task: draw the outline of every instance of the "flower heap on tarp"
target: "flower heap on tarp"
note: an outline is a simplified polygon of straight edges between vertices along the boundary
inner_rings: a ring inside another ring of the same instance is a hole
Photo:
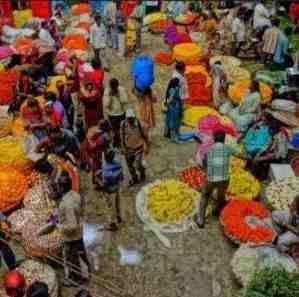
[[[259,202],[253,201],[235,200],[231,200],[226,206],[221,213],[220,218],[220,222],[224,229],[224,234],[236,243],[240,244],[243,243],[249,243],[260,244],[271,243],[274,239],[276,237],[276,233],[273,228],[265,222],[266,219],[270,219],[271,213]]]

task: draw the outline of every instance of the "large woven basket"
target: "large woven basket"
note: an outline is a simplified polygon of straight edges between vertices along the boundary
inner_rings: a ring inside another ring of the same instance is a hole
[[[299,127],[299,120],[293,113],[284,111],[274,111],[269,109],[266,111],[276,119],[286,125],[290,127],[295,128]]]

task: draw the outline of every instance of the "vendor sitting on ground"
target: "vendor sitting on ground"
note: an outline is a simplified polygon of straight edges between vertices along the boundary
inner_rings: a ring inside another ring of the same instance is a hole
[[[263,148],[258,152],[253,160],[253,166],[252,171],[255,176],[260,180],[264,180],[268,177],[268,173],[269,169],[271,163],[282,163],[286,160],[288,152],[288,134],[286,129],[282,128],[280,123],[276,120],[269,116],[267,120],[271,135],[272,140]]]
[[[279,234],[276,240],[277,245],[278,249],[282,252],[286,252],[290,249],[293,244],[299,244],[299,194],[294,199],[294,200],[289,210],[278,210],[272,212],[272,219],[275,224],[275,228]]]
[[[260,118],[261,114],[261,96],[259,90],[259,84],[256,80],[252,84],[250,92],[247,93],[238,107],[234,108],[229,114],[229,116],[234,122],[239,132],[244,133],[248,130],[249,126],[255,122]]]

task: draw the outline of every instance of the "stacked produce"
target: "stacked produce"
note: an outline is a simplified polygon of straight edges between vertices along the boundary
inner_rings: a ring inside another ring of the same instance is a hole
[[[183,182],[187,184],[189,186],[194,189],[198,189],[204,186],[206,180],[204,172],[202,171],[197,167],[189,167],[182,171],[178,174],[178,179]]]
[[[33,283],[37,281],[43,282],[47,284],[49,292],[50,297],[57,297],[58,295],[58,284],[56,274],[52,267],[48,265],[32,260],[27,260],[21,264],[18,268],[18,270],[24,277],[26,281],[26,286],[28,287]]]
[[[237,243],[249,243],[260,244],[271,243],[274,239],[276,237],[276,233],[273,228],[269,226],[265,223],[265,219],[269,219],[271,214],[261,203],[253,201],[231,200],[223,210],[220,217],[220,221],[224,228],[224,234]]]
[[[159,52],[155,55],[154,59],[157,64],[171,65],[174,61],[172,57],[172,54],[167,52]]]
[[[19,170],[12,166],[6,165],[0,165],[0,211],[5,212],[13,209],[17,207],[23,200],[24,196],[28,189],[28,184],[26,176]]]
[[[239,199],[251,200],[257,198],[260,192],[261,187],[259,181],[249,172],[239,167],[236,167],[232,166],[231,168],[231,172],[229,186],[226,194],[228,199],[238,198]]]
[[[215,115],[220,117],[219,113],[214,109],[210,107],[206,106],[193,106],[191,107],[187,107],[184,112],[183,121],[185,125],[192,127],[197,127],[198,123],[200,120],[202,118],[208,115]]]
[[[289,177],[291,178],[287,178],[280,181],[272,181],[268,186],[266,189],[266,198],[269,203],[274,209],[281,210],[288,210],[294,199],[297,194],[298,196],[299,188],[299,178],[295,177]]]
[[[183,43],[176,45],[173,49],[173,56],[174,60],[183,62],[187,65],[194,65],[198,64],[200,59],[202,55],[202,48],[198,45],[194,43]]]
[[[11,136],[6,136],[8,137],[1,138],[0,141],[0,166],[5,165],[7,165],[17,167],[23,170],[25,170],[29,168],[31,168],[31,163],[26,157],[23,147],[22,140],[15,138]]]
[[[148,208],[150,213],[155,220],[159,222],[167,223],[179,221],[191,213],[193,209],[195,199],[198,199],[198,193],[185,184],[181,182],[174,179],[162,180],[159,184],[153,186],[148,193]]]

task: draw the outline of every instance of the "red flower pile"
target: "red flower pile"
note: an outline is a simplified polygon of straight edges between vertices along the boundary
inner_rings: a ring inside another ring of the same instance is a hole
[[[246,221],[246,217],[255,217],[259,219],[264,219],[270,217],[270,212],[259,202],[251,201],[235,200],[231,200],[223,210],[220,217],[220,221],[224,228],[224,232],[226,236],[237,242],[242,243],[253,243],[257,244],[268,243],[273,241],[276,235],[275,231],[270,227],[263,225],[259,225],[253,226],[249,225]]]
[[[191,167],[184,170],[178,174],[178,179],[183,182],[189,185],[191,188],[196,189],[200,188],[201,187],[205,184],[206,180],[205,175],[199,168],[195,167]]]

